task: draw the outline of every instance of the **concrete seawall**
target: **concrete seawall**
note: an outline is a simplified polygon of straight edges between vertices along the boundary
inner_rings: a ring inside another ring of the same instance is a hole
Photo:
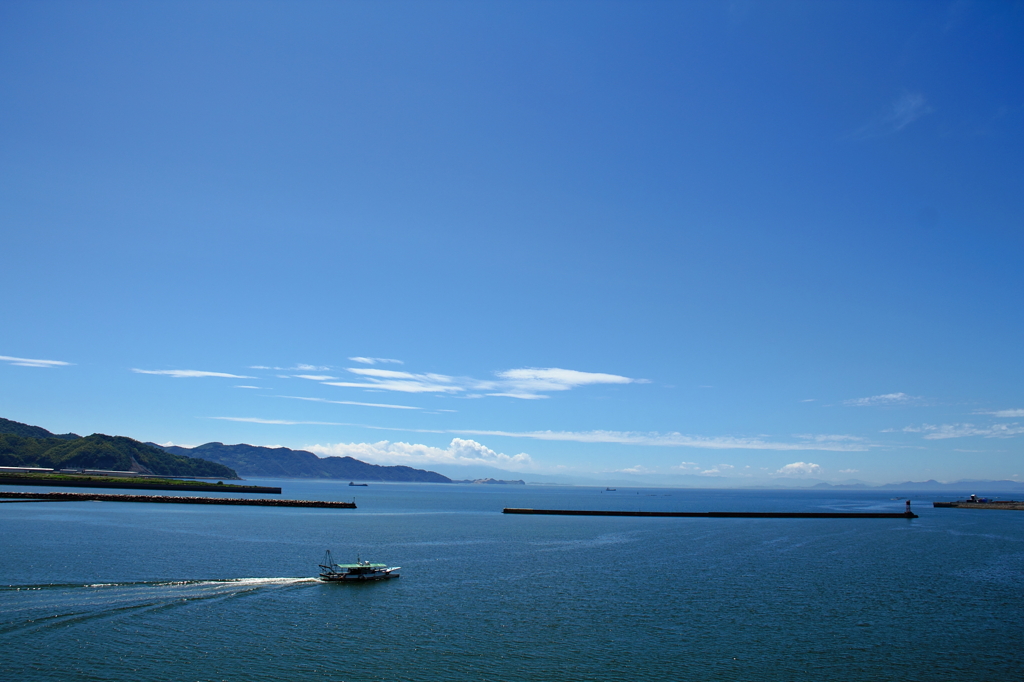
[[[80,487],[122,489],[177,490],[193,492],[257,493],[262,494],[281,494],[281,488],[277,487],[255,486],[246,486],[230,484],[219,485],[213,484],[200,485],[185,483],[181,485],[139,482],[126,482],[104,481],[101,477],[97,477],[92,480],[68,480],[21,477],[15,476],[0,476],[0,484],[7,485],[41,486],[54,487]]]
[[[611,516],[709,518],[895,518],[910,519],[919,517],[911,512],[891,513],[800,512],[669,512],[617,511],[553,510],[517,508],[504,508],[503,513],[510,514],[560,515],[575,516]]]
[[[357,505],[353,502],[302,500],[227,498],[188,496],[171,496],[85,493],[50,493],[8,492],[4,491],[0,493],[0,498],[45,501],[101,501],[155,503],[225,505],[293,507],[318,508],[337,508],[354,509]]]

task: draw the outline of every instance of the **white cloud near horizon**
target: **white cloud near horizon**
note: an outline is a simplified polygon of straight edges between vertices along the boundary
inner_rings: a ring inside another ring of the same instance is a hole
[[[252,379],[256,377],[226,373],[194,370],[145,370],[136,368],[132,368],[131,372],[150,375],[161,375],[179,378],[215,377],[219,378]]]
[[[721,475],[728,473],[731,470],[735,468],[733,465],[727,464],[720,464],[708,469],[700,471],[700,475],[710,476]]]
[[[74,363],[54,360],[32,359],[8,356],[0,356],[0,361],[7,362],[12,365],[29,367],[48,368],[66,366],[70,366]]]
[[[302,448],[321,456],[348,456],[375,463],[415,466],[443,464],[460,465],[485,465],[507,470],[511,467],[531,467],[533,463],[530,455],[523,453],[512,456],[497,452],[473,440],[454,437],[448,447],[444,448],[402,442],[380,441],[376,443],[342,443],[322,445],[318,444]]]
[[[639,475],[640,474],[654,474],[658,472],[641,465],[635,465],[635,466],[617,470],[613,470],[608,473],[619,473]]]
[[[800,461],[785,465],[774,473],[784,476],[799,476],[818,475],[822,473],[822,467],[817,464]]]
[[[701,468],[699,464],[695,462],[688,462],[684,461],[677,465],[670,467],[673,469],[677,469],[683,471],[689,471],[698,470]]]
[[[900,392],[855,399],[845,400],[842,404],[849,406],[861,407],[894,405],[907,404],[920,398]]]

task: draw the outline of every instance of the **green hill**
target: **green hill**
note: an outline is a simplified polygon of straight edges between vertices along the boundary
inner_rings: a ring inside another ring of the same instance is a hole
[[[90,469],[137,472],[168,476],[217,477],[227,479],[238,479],[237,473],[225,465],[168,452],[160,448],[125,437],[96,434],[86,437],[69,434],[57,436],[44,429],[0,418],[0,466]]]
[[[65,440],[76,439],[82,437],[77,434],[72,433],[57,435],[41,427],[29,425],[10,420],[4,418],[0,418],[0,434],[11,434],[24,437],[39,438],[53,438]]]
[[[243,444],[225,445],[216,441],[192,448],[185,448],[173,446],[162,448],[171,453],[200,457],[229,466],[244,476],[278,478],[309,478],[372,481],[450,483],[451,479],[435,472],[403,466],[384,466],[367,463],[350,457],[331,457],[321,458],[310,452],[285,448],[269,448]]]

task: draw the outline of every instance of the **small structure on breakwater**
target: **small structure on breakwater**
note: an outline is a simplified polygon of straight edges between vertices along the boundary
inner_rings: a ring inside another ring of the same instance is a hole
[[[1024,501],[1010,500],[995,500],[982,497],[973,494],[966,500],[961,500],[949,502],[933,502],[933,507],[938,508],[952,508],[985,509],[1024,510]]]

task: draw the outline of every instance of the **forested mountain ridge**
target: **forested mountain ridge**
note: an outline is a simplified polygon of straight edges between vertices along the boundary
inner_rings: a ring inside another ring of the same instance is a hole
[[[187,476],[238,479],[237,472],[221,464],[165,451],[160,448],[127,437],[98,434],[82,437],[75,434],[55,435],[44,429],[0,418],[0,466],[23,467],[91,469],[135,472],[167,476]],[[39,436],[23,434],[49,434]]]
[[[54,434],[44,428],[21,423],[3,418],[0,418],[0,434],[11,434],[24,437],[41,438],[52,438],[65,440],[76,439],[82,437],[77,434],[72,433],[64,434]]]
[[[211,442],[192,448],[172,446],[163,448],[166,452],[202,458],[229,466],[243,476],[277,478],[309,478],[372,481],[450,483],[451,479],[438,473],[404,466],[386,466],[371,464],[349,457],[331,457],[321,458],[311,452],[286,448],[270,448],[244,444],[228,445],[217,442]]]
[[[451,483],[451,479],[435,472],[403,466],[387,466],[372,464],[349,457],[320,457],[308,451],[263,447],[244,444],[230,445],[214,442],[191,448],[144,443],[127,437],[98,434],[82,437],[75,434],[56,435],[43,428],[0,418],[0,466],[89,469],[127,471],[166,476],[187,476],[238,479],[239,475],[275,478],[304,478],[370,481]]]

